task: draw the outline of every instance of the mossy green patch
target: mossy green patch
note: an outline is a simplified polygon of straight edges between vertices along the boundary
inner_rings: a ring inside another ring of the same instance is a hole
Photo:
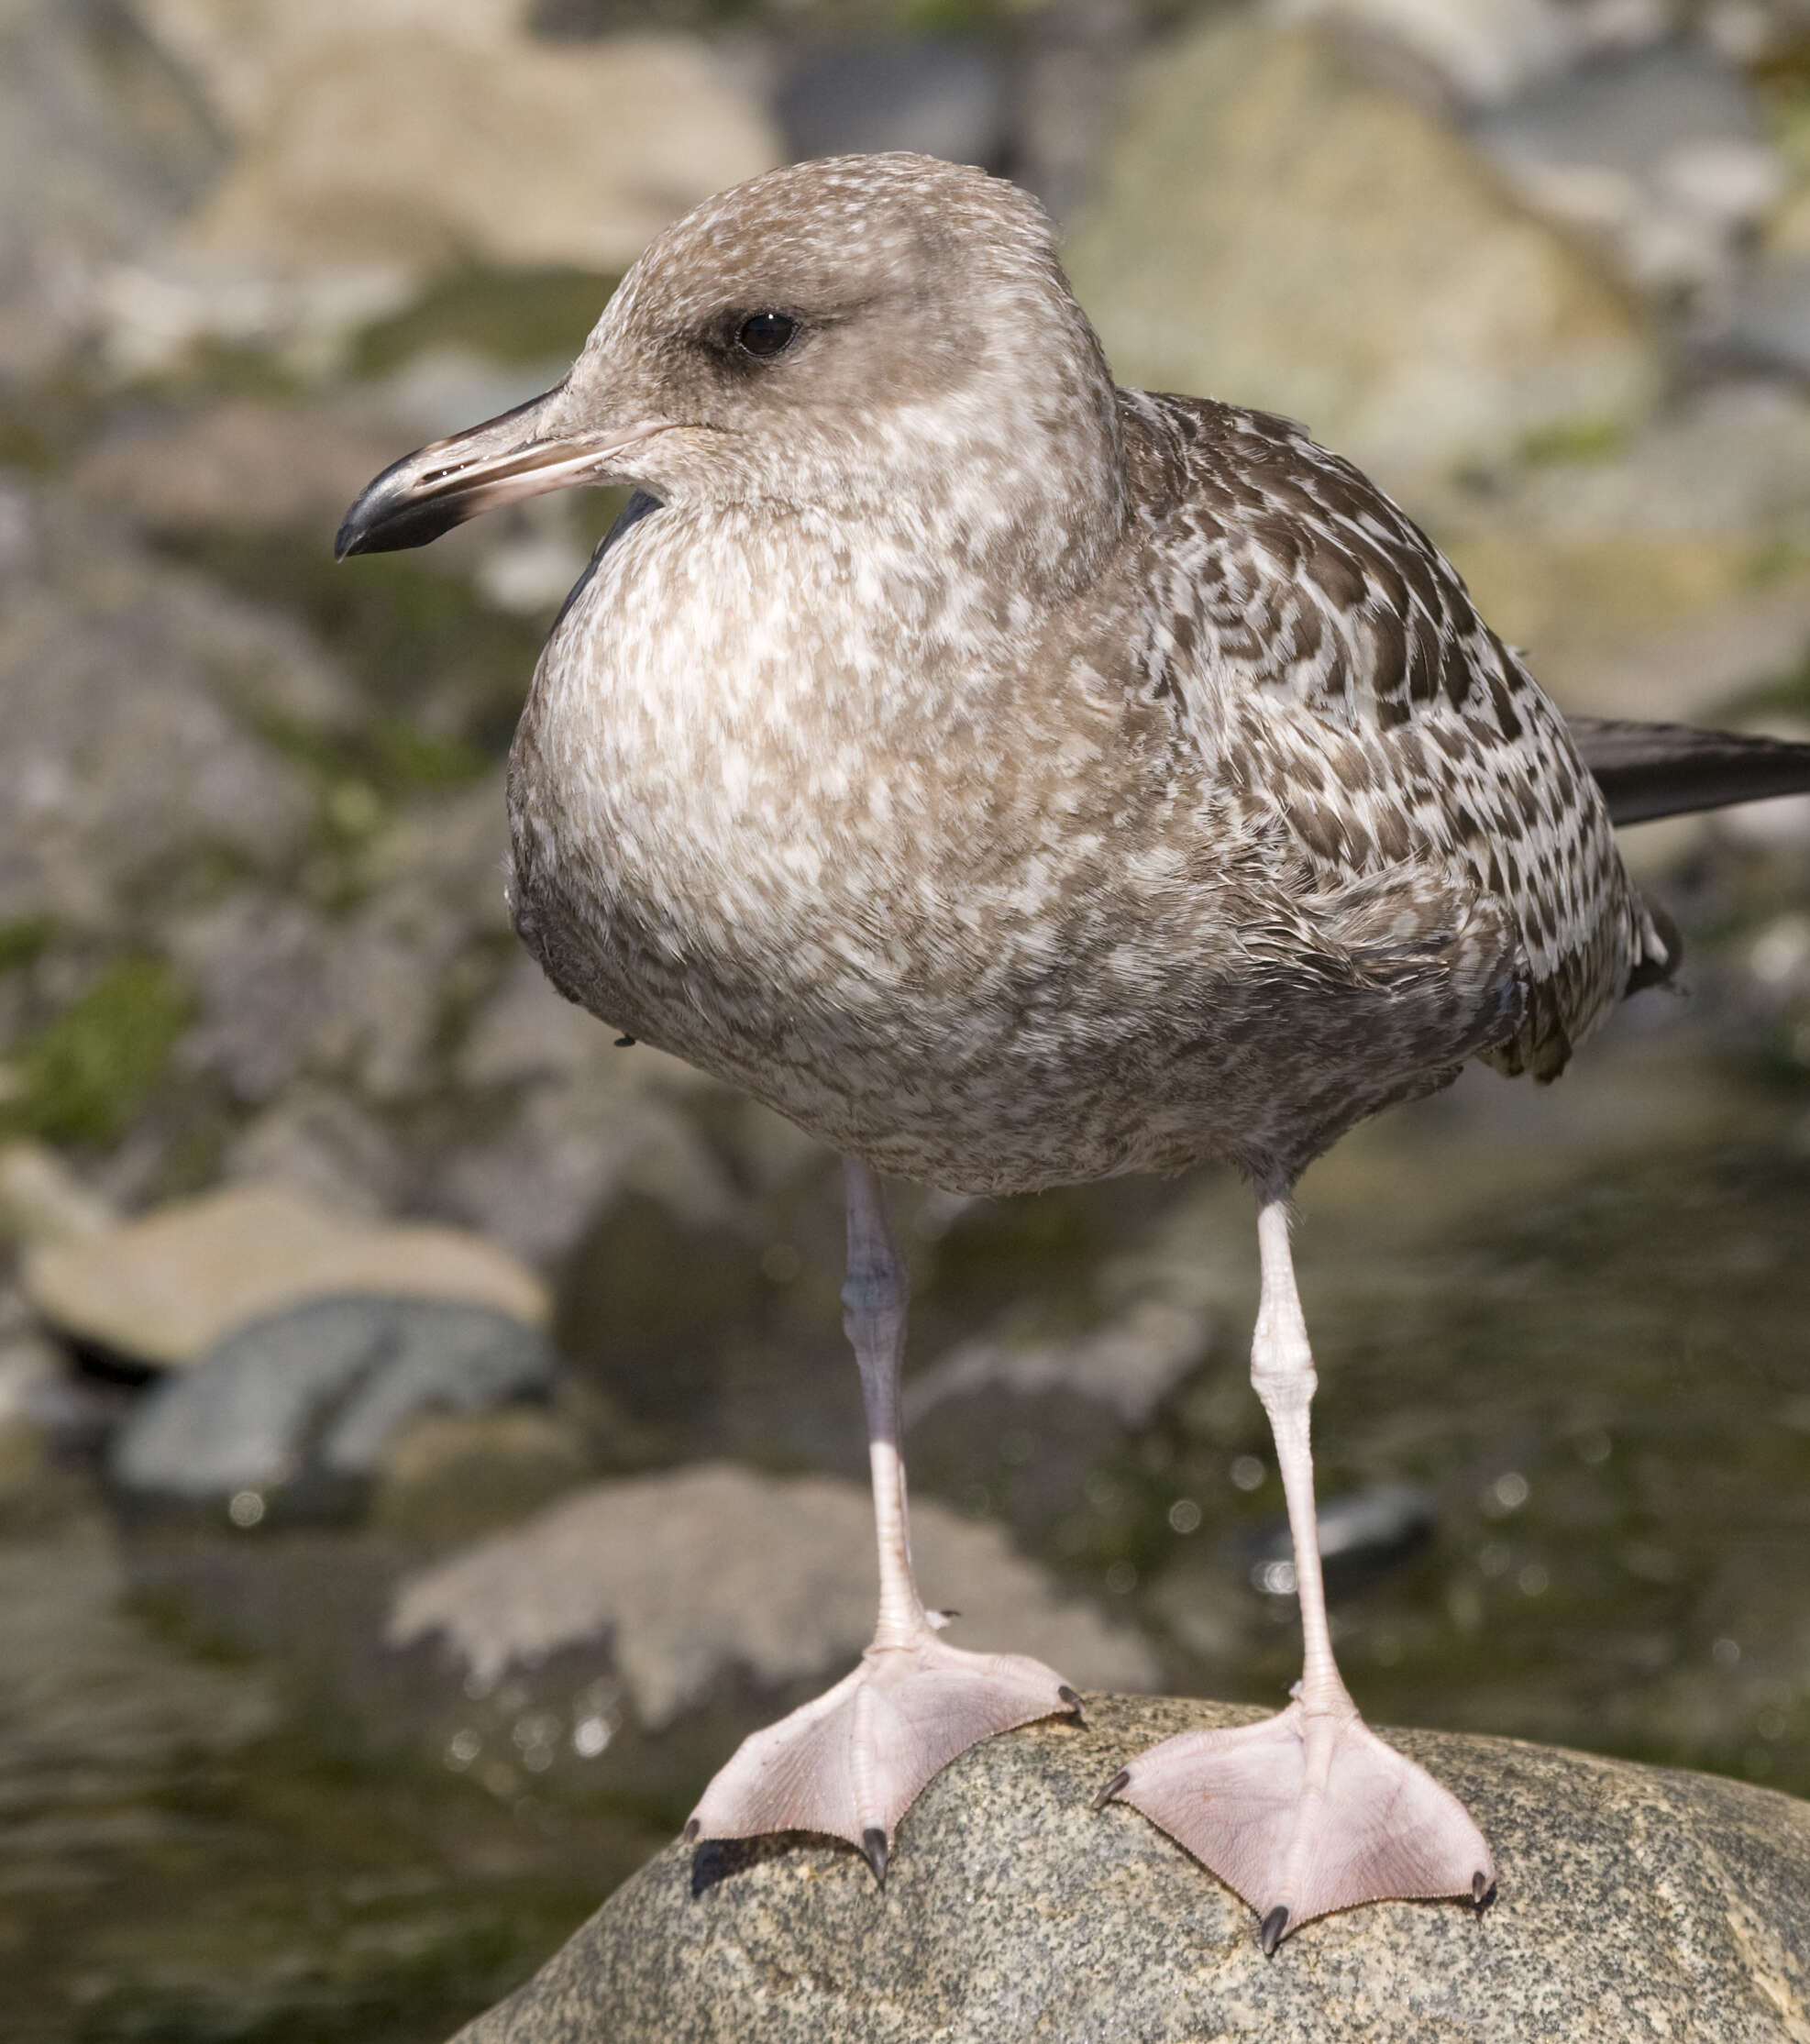
[[[0,1128],[55,1142],[104,1142],[117,1136],[135,1119],[160,1081],[191,1009],[188,997],[167,966],[152,958],[132,958],[116,964],[70,1006],[23,1041],[11,1061],[14,1095],[0,1110]]]
[[[55,473],[66,464],[75,449],[94,432],[104,409],[104,396],[94,381],[66,363],[39,381],[0,388],[0,465],[37,476]]]
[[[617,279],[594,271],[565,268],[522,271],[473,267],[445,273],[409,306],[368,326],[354,344],[350,366],[355,376],[380,376],[429,348],[458,348],[501,362],[531,362],[575,357],[614,289]]]
[[[400,788],[427,790],[452,788],[468,784],[480,775],[489,762],[485,752],[475,744],[433,733],[400,717],[379,718],[370,735],[370,745],[385,781]]]
[[[1627,422],[1618,418],[1582,418],[1555,422],[1525,435],[1518,447],[1521,459],[1533,465],[1599,461],[1610,459],[1624,450],[1630,437]]]
[[[0,973],[14,970],[33,964],[49,946],[54,934],[52,923],[45,917],[25,917],[0,923]]]
[[[1793,665],[1738,697],[1728,706],[1726,713],[1732,717],[1749,715],[1771,715],[1810,720],[1810,646],[1805,646]]]

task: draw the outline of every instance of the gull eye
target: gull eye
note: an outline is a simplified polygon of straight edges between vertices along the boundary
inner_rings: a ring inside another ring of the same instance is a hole
[[[736,333],[736,344],[745,354],[761,359],[771,358],[781,352],[791,343],[798,330],[798,320],[778,311],[762,311],[752,314],[743,320]]]

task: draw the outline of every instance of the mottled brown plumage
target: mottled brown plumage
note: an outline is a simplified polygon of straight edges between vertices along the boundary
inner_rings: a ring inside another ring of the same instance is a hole
[[[916,1599],[895,1421],[905,1286],[871,1166],[981,1193],[1229,1159],[1258,1189],[1264,1291],[1253,1361],[1287,1485],[1308,1652],[1297,1703],[1268,1726],[1141,1756],[1111,1788],[1183,1840],[1260,1909],[1266,1949],[1306,1917],[1382,1894],[1482,1895],[1493,1875],[1486,1846],[1453,1798],[1363,1729],[1333,1665],[1319,1577],[1306,1420],[1313,1377],[1281,1205],[1301,1168],[1364,1114],[1447,1083],[1471,1057],[1550,1078],[1624,990],[1670,973],[1675,956],[1627,879],[1601,796],[1556,712],[1424,535],[1369,481],[1288,422],[1204,400],[1117,390],[1032,201],[977,171],[902,155],[794,166],[712,200],[656,241],[624,281],[566,381],[534,405],[398,463],[348,515],[341,550],[421,542],[474,509],[569,481],[632,481],[640,492],[566,607],[537,669],[511,762],[512,899],[519,930],[558,987],[601,1017],[753,1092],[849,1156],[849,1320],[868,1403],[883,1586],[876,1644],[844,1685],[746,1744],[709,1788],[693,1822],[713,1836],[807,1824],[851,1838],[881,1873],[894,1826],[924,1779],[963,1745],[1070,1700],[1052,1670],[950,1648]]]
[[[1286,422],[1198,400],[1116,392],[1019,193],[946,167],[903,173],[894,160],[877,175],[981,191],[980,232],[1000,213],[1029,244],[1028,297],[1055,396],[1031,423],[980,402],[957,454],[921,479],[895,456],[886,494],[833,464],[847,444],[886,443],[921,396],[876,398],[896,353],[912,357],[931,313],[908,296],[913,335],[842,326],[797,373],[822,415],[772,407],[782,480],[765,489],[742,447],[731,483],[681,473],[608,545],[549,644],[519,734],[512,777],[517,923],[561,989],[620,1027],[731,1079],[834,1144],[892,1171],[969,1191],[1003,1192],[1219,1156],[1276,1187],[1366,1112],[1446,1082],[1471,1055],[1551,1077],[1643,963],[1666,955],[1623,873],[1598,792],[1527,669],[1480,621],[1455,571],[1374,485]],[[683,224],[648,262],[690,275],[700,244],[728,239],[752,275],[734,301],[810,304],[811,258],[762,233],[764,213],[791,201],[796,173],[779,173],[721,202],[739,226]],[[939,356],[939,376],[1023,382],[1024,351],[1010,342]],[[658,299],[647,282],[587,350],[608,361]],[[1018,505],[1002,544],[976,506]],[[868,372],[823,377],[836,348]]]

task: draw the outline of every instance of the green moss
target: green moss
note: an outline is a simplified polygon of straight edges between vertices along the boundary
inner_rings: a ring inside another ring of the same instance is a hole
[[[432,348],[461,348],[503,362],[533,362],[575,357],[614,289],[616,279],[590,271],[565,269],[514,272],[476,267],[443,274],[410,306],[365,328],[353,348],[351,365],[354,375],[381,375]]]
[[[1628,432],[1627,422],[1617,418],[1583,418],[1558,422],[1530,432],[1519,442],[1520,458],[1530,464],[1550,464],[1606,460],[1620,453],[1628,445]]]
[[[188,998],[163,963],[139,957],[116,964],[72,1005],[25,1040],[11,1061],[16,1094],[0,1113],[0,1127],[57,1142],[105,1142],[116,1136],[131,1122],[159,1083],[190,1011]]]
[[[1810,720],[1810,645],[1806,646],[1793,667],[1748,691],[1727,706],[1726,714],[1732,719],[1747,716],[1771,714]]]
[[[371,733],[371,747],[384,782],[401,789],[442,789],[464,785],[480,776],[489,761],[481,747],[463,740],[441,736],[399,717],[381,718]]]
[[[0,387],[0,466],[39,476],[57,472],[94,431],[105,407],[102,393],[78,369],[63,364],[49,376],[32,382]]]
[[[153,374],[133,380],[125,389],[133,396],[212,403],[229,398],[283,401],[307,395],[311,388],[309,380],[266,346],[203,336],[189,345],[175,362]]]
[[[46,917],[27,917],[0,923],[0,972],[14,970],[33,964],[50,945],[53,934],[52,925]]]

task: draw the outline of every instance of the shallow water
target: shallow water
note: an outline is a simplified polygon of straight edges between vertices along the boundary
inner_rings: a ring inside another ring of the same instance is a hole
[[[1315,1415],[1322,1496],[1408,1481],[1431,1499],[1431,1537],[1337,1596],[1334,1624],[1350,1684],[1374,1718],[1510,1732],[1810,1789],[1810,1170],[1803,1088],[1718,1066],[1687,1030],[1612,1041],[1570,1092],[1509,1088],[1488,1077],[1359,1136],[1306,1187],[1297,1259],[1322,1381]],[[353,1745],[272,1663],[206,1653],[124,1597],[110,1531],[86,1478],[66,1474],[51,1504],[0,1539],[0,2040],[48,2044],[141,2039],[430,2044],[524,1976],[662,1836],[646,1815],[489,1794],[470,1779]],[[1278,1700],[1297,1668],[1294,1610],[1260,1544],[1281,1503],[1263,1420],[1243,1376],[1255,1257],[1249,1206],[1238,1187],[1210,1180],[1162,1194],[1098,1188],[1070,1208],[991,1210],[929,1268],[928,1325],[963,1301],[974,1241],[990,1241],[1017,1285],[1048,1275],[1065,1295],[1194,1271],[1220,1324],[1209,1359],[1140,1434],[1110,1442],[1055,1508],[1027,1514],[1012,1488],[1038,1462],[1036,1442],[1002,1435],[956,1501],[1006,1514],[1052,1564],[1152,1630],[1176,1685],[1234,1698]]]

